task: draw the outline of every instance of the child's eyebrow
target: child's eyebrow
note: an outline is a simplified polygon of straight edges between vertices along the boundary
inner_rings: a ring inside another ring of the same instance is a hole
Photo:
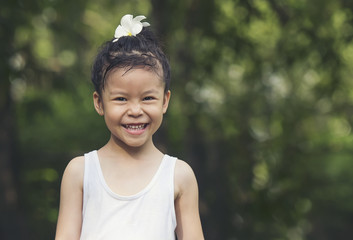
[[[128,95],[128,93],[123,91],[115,90],[113,90],[109,92],[109,95],[124,95],[124,96]],[[158,90],[154,89],[151,89],[147,90],[141,93],[144,95],[153,94],[158,94],[159,92]]]
[[[148,90],[144,92],[142,93],[144,94],[148,94],[146,95],[150,94],[154,94],[159,93],[159,91],[155,89],[152,89]]]
[[[129,95],[125,92],[121,91],[113,91],[115,90],[111,91],[110,90],[109,95]]]

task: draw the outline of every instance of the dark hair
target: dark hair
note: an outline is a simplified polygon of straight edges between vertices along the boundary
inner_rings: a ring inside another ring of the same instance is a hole
[[[151,70],[155,71],[159,75],[162,69],[163,76],[161,76],[165,84],[165,92],[169,91],[170,81],[170,67],[168,59],[162,50],[159,42],[152,31],[145,27],[144,27],[140,33],[135,36],[120,37],[116,42],[109,41],[104,43],[101,47],[93,63],[91,79],[95,89],[100,96],[104,87],[106,79],[110,71],[116,68],[127,68],[127,71],[140,67],[147,67]]]

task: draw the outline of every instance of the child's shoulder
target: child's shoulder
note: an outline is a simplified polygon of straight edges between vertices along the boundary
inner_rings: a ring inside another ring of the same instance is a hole
[[[66,168],[72,171],[76,171],[75,172],[83,170],[84,166],[84,158],[85,160],[84,156],[78,156],[74,158],[68,163],[68,164]]]
[[[186,191],[187,191],[191,188],[197,187],[197,183],[195,175],[190,165],[184,161],[179,159],[176,161],[175,170],[175,176],[174,174],[175,182],[175,186],[177,191],[179,195]]]
[[[73,158],[68,164],[64,172],[64,176],[62,177],[69,179],[74,182],[78,183],[80,185],[82,184],[84,173],[84,156],[80,156]]]
[[[192,169],[190,165],[186,162],[184,160],[178,159],[177,158],[175,165],[175,171],[176,177],[183,177],[181,178],[189,177],[194,174]]]

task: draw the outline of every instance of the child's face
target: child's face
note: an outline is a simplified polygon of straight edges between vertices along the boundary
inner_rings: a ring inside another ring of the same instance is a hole
[[[167,109],[170,97],[170,91],[164,93],[164,83],[156,73],[145,68],[139,69],[132,69],[126,72],[126,69],[117,69],[112,71],[109,75],[101,97],[95,91],[94,98],[95,108],[99,114],[104,116],[106,124],[116,142],[131,147],[140,147],[152,142],[152,135],[157,131],[161,124],[163,116]]]

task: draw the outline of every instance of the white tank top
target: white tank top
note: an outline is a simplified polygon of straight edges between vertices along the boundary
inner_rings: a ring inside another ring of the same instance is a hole
[[[142,191],[130,196],[122,196],[115,193],[111,190],[105,181],[99,162],[97,151],[93,151],[85,155],[85,165],[83,193],[83,208],[82,213],[83,218],[81,234],[81,240],[175,240],[176,219],[174,205],[174,170],[176,158],[165,155],[157,171],[148,185]]]

